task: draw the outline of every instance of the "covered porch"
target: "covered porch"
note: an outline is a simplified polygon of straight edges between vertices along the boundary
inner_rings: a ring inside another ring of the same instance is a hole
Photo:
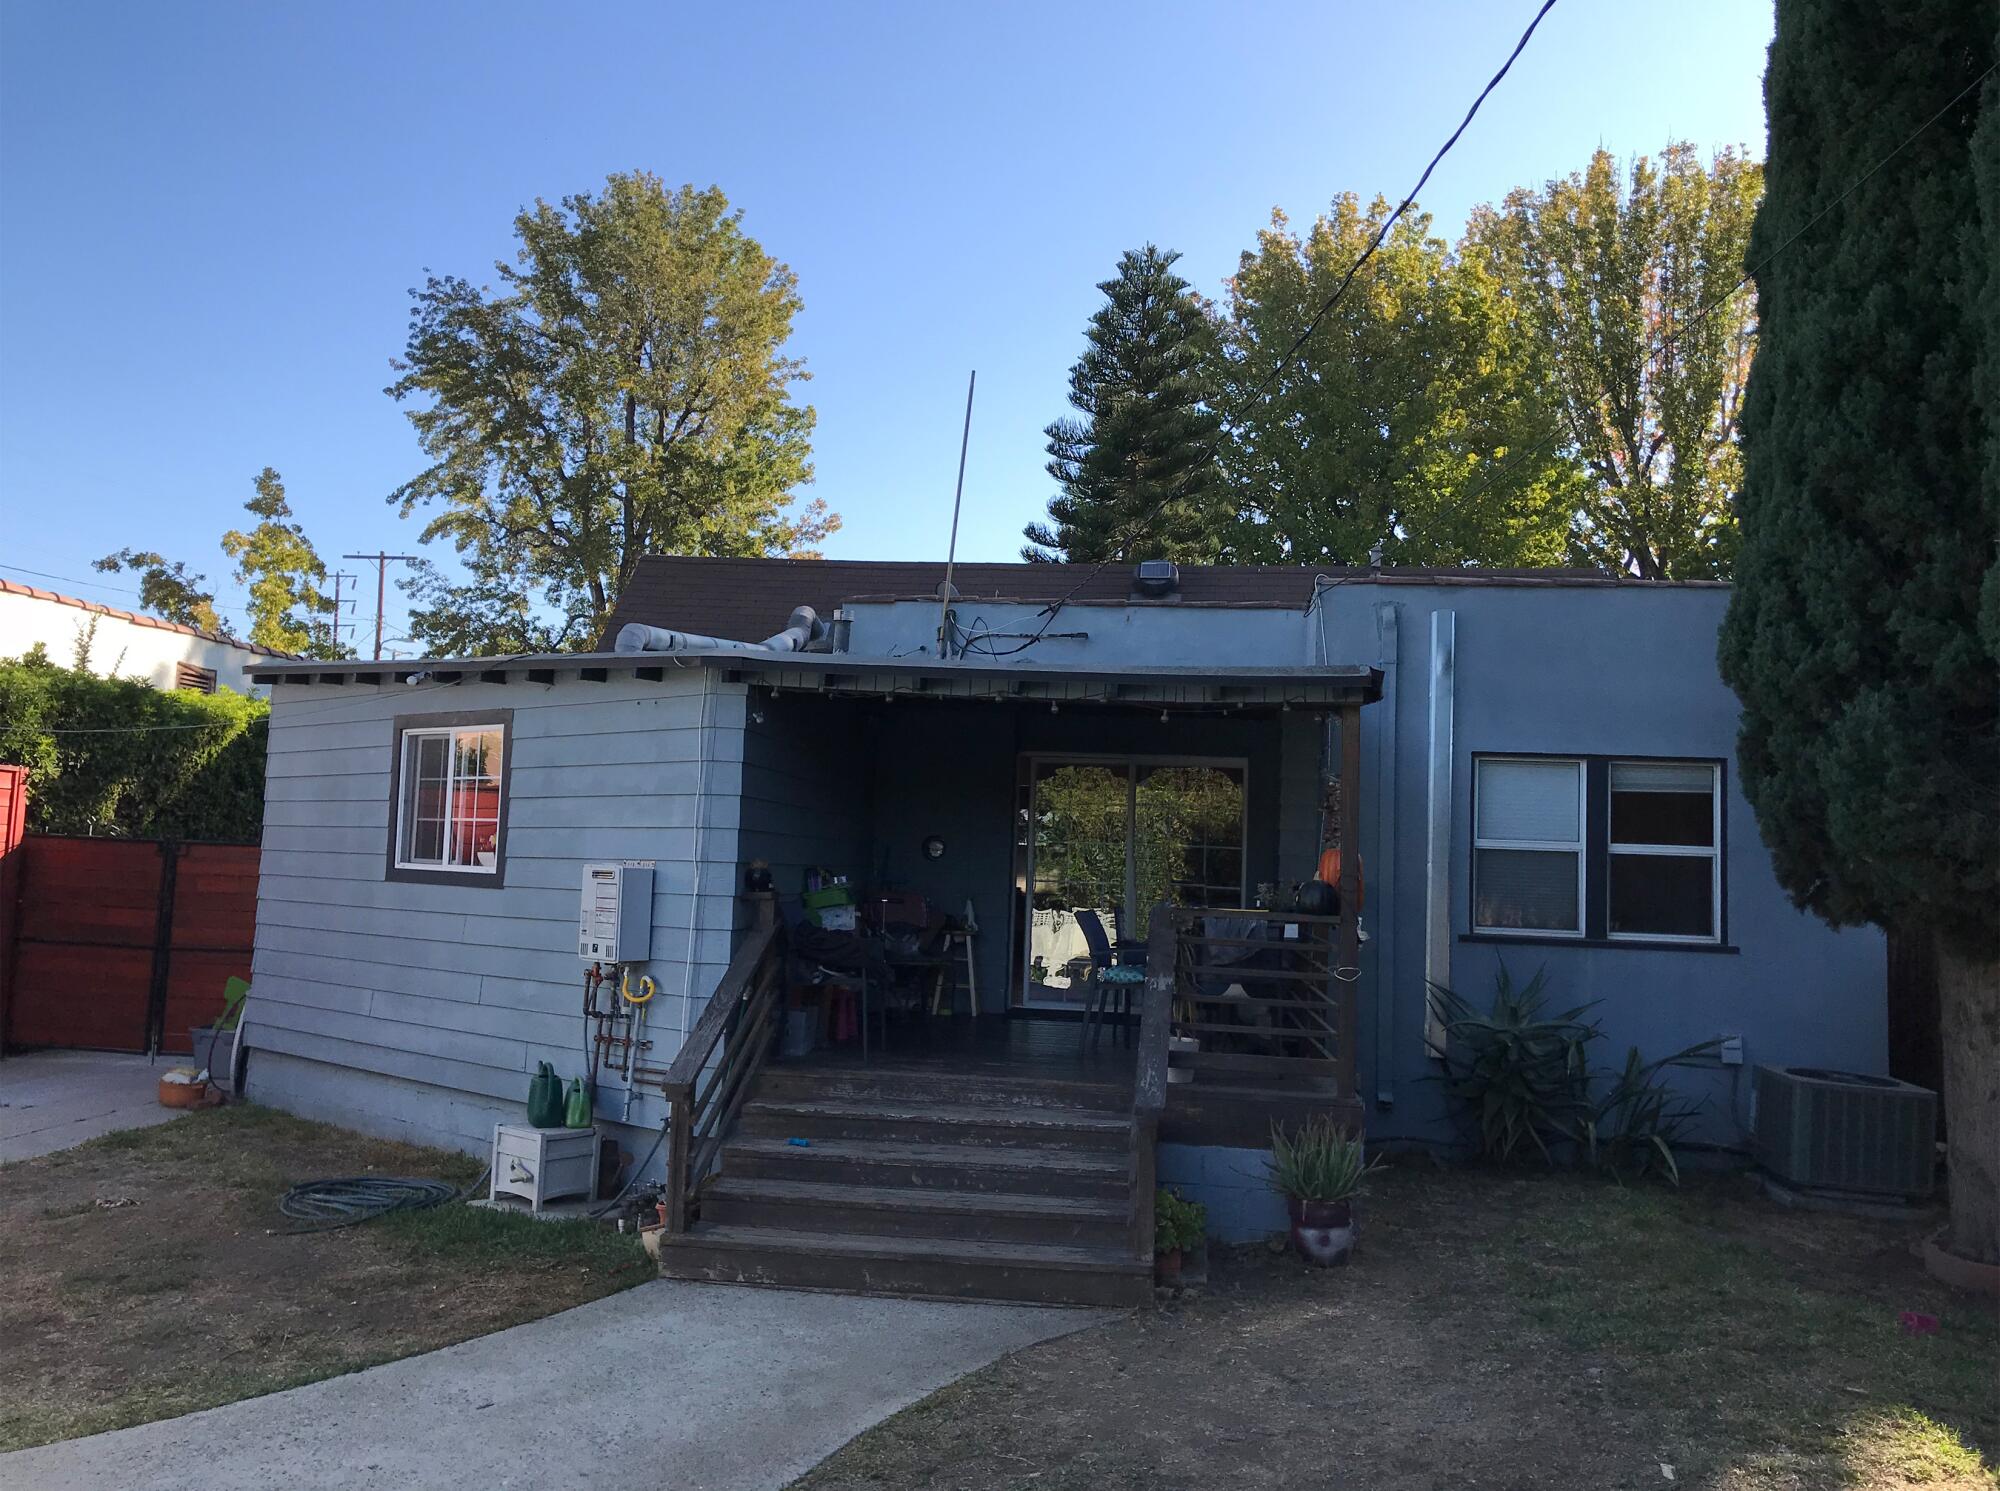
[[[748,687],[739,844],[755,870],[738,954],[669,1072],[669,1231],[662,1264],[681,1276],[921,1292],[1110,1303],[1150,1296],[1154,1197],[1161,1153],[1265,1148],[1272,1124],[1330,1112],[1357,1128],[1354,979],[1361,955],[1359,865],[1343,855],[1338,909],[1296,910],[1282,881],[1312,879],[1323,844],[1360,841],[1360,711],[1380,687],[1370,670],[1289,670],[1281,676],[1097,675],[785,660],[729,664],[729,678]],[[889,948],[913,905],[942,908],[943,943],[923,982],[877,997]],[[825,886],[846,881],[837,924],[856,926],[854,967],[829,967]],[[1047,930],[1065,918],[1102,927],[1081,952],[1054,958]],[[816,992],[828,992],[847,1014],[814,1023]]]
[[[1360,733],[1340,723],[1380,694],[1380,673],[1367,668],[1079,670],[851,659],[836,655],[785,654],[714,659],[724,681],[746,688],[743,761],[734,804],[740,861],[768,865],[783,920],[796,923],[806,878],[814,869],[844,877],[862,908],[884,896],[920,896],[929,908],[976,924],[973,974],[978,1014],[1081,1009],[1090,950],[1080,913],[1094,912],[1111,942],[1143,942],[1154,904],[1205,910],[1287,904],[1290,887],[1315,875],[1321,849],[1338,831],[1327,792]]]

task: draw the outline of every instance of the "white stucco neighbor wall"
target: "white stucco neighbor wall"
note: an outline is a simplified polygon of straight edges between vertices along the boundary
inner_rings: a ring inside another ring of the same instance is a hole
[[[67,666],[95,621],[87,666],[96,674],[143,681],[163,690],[175,687],[175,665],[182,662],[215,671],[218,686],[240,693],[269,697],[268,686],[250,683],[246,669],[279,654],[153,618],[0,580],[0,658],[18,658],[40,642],[53,662]]]

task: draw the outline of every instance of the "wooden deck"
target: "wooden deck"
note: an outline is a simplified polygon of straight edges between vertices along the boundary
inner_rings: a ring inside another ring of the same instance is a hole
[[[1094,1051],[1084,1047],[1079,1020],[1016,1015],[890,1022],[886,1042],[878,1042],[864,1061],[856,1045],[822,1049],[806,1057],[772,1062],[772,1066],[810,1071],[917,1073],[1019,1079],[1060,1087],[1083,1086],[1129,1094],[1133,1086],[1137,1025],[1106,1026]],[[1326,1088],[1288,1088],[1263,1082],[1258,1074],[1200,1072],[1193,1082],[1169,1082],[1159,1138],[1166,1142],[1244,1148],[1267,1147],[1273,1121],[1289,1126],[1315,1113],[1331,1112],[1357,1130],[1363,1125],[1361,1104]]]
[[[1099,1028],[1092,1042],[1078,1020],[906,1016],[886,1023],[864,1056],[858,1041],[787,1061],[774,1055],[783,957],[767,898],[760,919],[666,1076],[673,1112],[660,1266],[667,1277],[901,1295],[1096,1305],[1141,1304],[1152,1297],[1156,1143],[1162,1141],[1263,1149],[1273,1124],[1333,1109],[1358,1128],[1361,1111],[1352,1096],[1352,1041],[1340,1033],[1341,1003],[1323,937],[1304,959],[1227,960],[1229,982],[1263,971],[1290,986],[1287,1000],[1203,992],[1211,969],[1191,951],[1204,940],[1183,915],[1154,914],[1139,1021]],[[1169,1065],[1169,1031],[1187,1023],[1209,1037],[1185,1064]],[[1207,1021],[1187,1015],[1207,1002],[1223,1011]],[[1254,1008],[1241,1020],[1229,1008],[1247,999]],[[1313,928],[1280,929],[1304,944]]]
[[[804,1058],[777,1063],[807,1067],[879,1068],[886,1071],[939,1070],[968,1074],[1121,1087],[1129,1092],[1133,1077],[1135,1029],[1105,1027],[1093,1050],[1084,1045],[1081,1022],[1075,1019],[988,1015],[977,1018],[941,1017],[892,1020],[864,1060],[857,1043],[819,1050]]]

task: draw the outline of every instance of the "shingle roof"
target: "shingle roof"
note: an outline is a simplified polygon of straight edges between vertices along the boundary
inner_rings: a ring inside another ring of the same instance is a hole
[[[863,599],[934,597],[945,573],[943,562],[859,561],[649,556],[640,560],[597,645],[609,652],[619,629],[630,622],[754,642],[781,630],[794,607],[809,604],[825,618],[842,602]],[[1389,568],[1380,572],[1336,566],[1263,565],[1183,566],[1175,604],[1194,605],[1307,607],[1316,577],[1396,583],[1640,585],[1592,570],[1471,570],[1459,568]],[[953,568],[953,584],[965,602],[1043,603],[1067,596],[1076,587],[1076,603],[1122,603],[1131,596],[1131,566],[962,562]]]
[[[250,642],[225,634],[140,613],[136,613],[10,580],[0,577],[0,593],[17,595],[72,607],[122,620],[135,625],[194,636],[218,644],[267,657],[289,659],[297,655]]]

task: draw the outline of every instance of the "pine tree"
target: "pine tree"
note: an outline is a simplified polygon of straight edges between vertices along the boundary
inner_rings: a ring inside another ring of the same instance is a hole
[[[1798,902],[1837,924],[1874,922],[1935,936],[1939,959],[1951,1176],[1951,1250],[2000,1262],[2000,697],[1999,430],[1979,402],[1980,379],[1992,390],[1999,350],[1991,280],[2000,221],[1994,162],[2000,83],[1968,88],[2000,54],[1990,0],[1924,0],[1902,7],[1854,7],[1841,0],[1781,0],[1766,86],[1770,133],[1766,191],[1747,257],[1758,268],[1760,343],[1745,399],[1741,561],[1720,648],[1724,674],[1743,701],[1740,770],[1779,876]],[[1976,185],[1975,129],[1986,157]],[[1981,630],[1982,586],[1991,609]]]
[[[1058,419],[1048,427],[1048,471],[1062,489],[1049,503],[1049,522],[1029,524],[1022,554],[1029,561],[1099,562],[1105,560],[1159,558],[1210,563],[1220,556],[1228,520],[1216,463],[1220,420],[1210,404],[1215,364],[1213,328],[1201,299],[1171,268],[1180,255],[1149,245],[1122,255],[1115,277],[1098,285],[1107,300],[1089,322],[1087,349],[1070,371],[1070,401],[1083,417]]]

